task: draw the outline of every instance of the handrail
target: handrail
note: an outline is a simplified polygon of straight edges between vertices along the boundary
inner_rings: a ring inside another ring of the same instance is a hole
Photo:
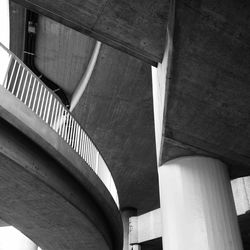
[[[79,154],[82,158],[97,175],[102,181],[111,194],[118,207],[119,207],[119,202],[117,190],[111,174],[104,160],[94,144],[86,133],[68,110],[62,103],[60,99],[30,70],[21,60],[0,43],[0,85],[10,92],[28,107],[56,132],[59,136],[67,142],[75,152]]]

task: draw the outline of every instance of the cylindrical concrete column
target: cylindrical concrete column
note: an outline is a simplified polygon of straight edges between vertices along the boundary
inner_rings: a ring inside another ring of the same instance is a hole
[[[123,250],[133,250],[132,246],[130,246],[129,241],[129,233],[130,229],[129,220],[130,217],[138,215],[137,214],[137,210],[133,208],[125,208],[127,209],[123,209],[121,213],[122,214],[123,230]]]
[[[196,156],[198,157],[183,157],[170,161],[158,168],[160,188],[160,198],[162,214],[163,228],[163,250],[170,250],[243,250],[236,214],[229,177],[226,166],[218,160],[206,157]]]

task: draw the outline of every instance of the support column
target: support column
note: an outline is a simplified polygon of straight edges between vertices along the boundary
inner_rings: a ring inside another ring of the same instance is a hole
[[[132,250],[141,250],[141,246],[137,244],[138,245],[133,245],[132,248]]]
[[[159,167],[160,198],[162,214],[163,234],[163,249],[166,250],[224,250],[243,250],[236,214],[229,177],[227,172],[227,168],[223,163],[218,160],[206,157],[196,156],[198,157],[184,157],[172,160]]]
[[[123,232],[123,250],[140,250],[140,246],[136,244],[136,245],[131,246],[130,244],[129,235],[130,229],[129,218],[137,215],[137,210],[133,208],[127,208],[123,210],[122,211]]]

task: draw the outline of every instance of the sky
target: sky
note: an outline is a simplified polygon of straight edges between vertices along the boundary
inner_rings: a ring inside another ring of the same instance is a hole
[[[0,227],[0,250],[34,250],[36,249],[34,243],[28,238],[19,231],[13,227],[11,226],[7,226],[3,227]],[[38,250],[41,250],[39,247]]]
[[[9,22],[9,0],[0,0],[0,13],[1,27],[0,38],[0,42],[4,44],[8,49],[9,46],[9,35],[10,31]]]

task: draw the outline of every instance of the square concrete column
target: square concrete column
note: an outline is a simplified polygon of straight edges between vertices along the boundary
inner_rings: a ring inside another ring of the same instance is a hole
[[[137,215],[137,210],[134,208],[127,208],[122,210],[122,215],[123,233],[123,250],[141,250],[141,246],[139,244],[135,244],[131,245],[130,242],[131,244],[130,232],[131,234],[131,226],[129,220],[129,218]]]
[[[159,167],[160,200],[162,213],[163,235],[163,249],[166,250],[243,250],[237,219],[229,177],[226,166],[218,160],[206,157],[194,156],[196,157],[184,157],[172,160]]]
[[[137,249],[132,247],[129,242],[130,242],[129,237],[130,229],[129,218],[137,215],[137,210],[133,208],[125,208],[127,209],[123,209],[121,213],[122,217],[123,227],[123,250],[132,250]]]

